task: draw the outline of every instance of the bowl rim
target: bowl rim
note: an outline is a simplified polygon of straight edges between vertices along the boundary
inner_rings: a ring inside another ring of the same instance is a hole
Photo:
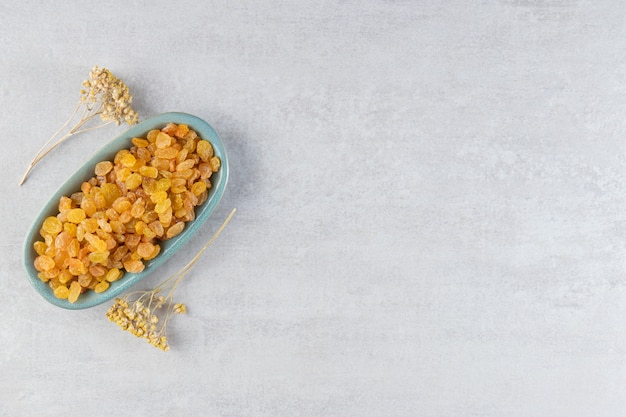
[[[94,307],[110,300],[125,292],[152,273],[179,250],[200,228],[208,219],[217,206],[225,191],[229,175],[229,163],[224,143],[211,125],[199,117],[184,112],[167,112],[149,118],[131,127],[110,141],[93,154],[88,160],[63,182],[47,201],[31,224],[24,240],[22,250],[23,264],[30,283],[45,300],[58,307],[70,310],[78,310]],[[101,293],[90,291],[83,293],[75,303],[70,303],[65,299],[56,298],[48,284],[41,281],[33,265],[36,254],[33,247],[34,242],[41,239],[39,233],[42,222],[47,216],[58,214],[58,202],[61,196],[70,194],[79,190],[82,182],[93,176],[93,169],[96,163],[106,159],[112,160],[113,156],[121,149],[130,148],[130,140],[135,137],[143,137],[152,129],[164,127],[167,123],[186,124],[202,138],[212,143],[215,155],[221,158],[221,169],[211,176],[212,183],[207,200],[200,206],[196,207],[196,216],[194,220],[187,223],[182,233],[166,241],[160,241],[161,251],[157,257],[145,263],[145,269],[139,273],[125,272],[123,278],[112,283],[109,289]]]

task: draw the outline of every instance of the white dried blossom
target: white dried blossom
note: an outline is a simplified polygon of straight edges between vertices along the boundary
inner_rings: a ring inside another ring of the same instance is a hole
[[[130,125],[138,123],[138,115],[132,107],[132,96],[127,85],[121,80],[113,75],[108,69],[95,66],[89,74],[89,79],[83,82],[84,89],[80,90],[80,99],[71,116],[43,146],[38,152],[30,163],[20,182],[20,186],[24,182],[35,165],[55,148],[72,136],[81,133],[99,128],[112,123],[119,125],[124,122]],[[87,127],[87,123],[99,117],[103,123]],[[56,138],[56,142],[52,143]]]

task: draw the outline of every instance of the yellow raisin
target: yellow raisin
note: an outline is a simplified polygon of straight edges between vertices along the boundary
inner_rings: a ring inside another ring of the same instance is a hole
[[[174,226],[169,227],[166,233],[166,238],[169,239],[181,233],[184,228],[185,224],[184,222],[179,222],[173,225]]]
[[[119,163],[124,167],[130,168],[130,167],[134,166],[137,161],[135,157],[132,153],[129,152],[122,155],[119,160]]]
[[[116,234],[124,234],[126,230],[126,229],[123,223],[117,220],[113,221],[111,221],[110,224],[112,228],[112,232]]]
[[[137,253],[143,258],[148,258],[154,251],[154,244],[153,244],[149,242],[141,242],[137,247]]]
[[[207,188],[205,182],[201,180],[195,183],[191,186],[191,191],[194,195],[198,196],[204,192]]]
[[[209,141],[203,140],[199,140],[196,146],[196,152],[201,159],[205,162],[209,160],[213,155],[213,150],[212,146]]]
[[[93,265],[88,268],[89,275],[90,274],[94,277],[98,278],[100,277],[104,277],[107,272],[107,270],[105,266],[101,265]]]
[[[132,210],[127,210],[122,213],[121,213],[119,217],[119,221],[123,223],[129,223],[133,218],[131,211]]]
[[[145,211],[145,203],[143,199],[139,197],[133,204],[131,208],[131,215],[135,218],[141,218]]]
[[[122,195],[121,191],[117,185],[113,183],[104,183],[101,188],[102,193],[107,203],[110,204]]]
[[[76,276],[87,273],[87,268],[81,260],[74,258],[69,258],[68,261],[68,268],[69,272]]]
[[[39,255],[44,255],[46,248],[47,250],[47,245],[42,241],[38,241],[33,244],[33,248],[34,247],[36,253]]]
[[[42,236],[45,235],[55,235],[59,233],[63,229],[63,225],[61,221],[57,217],[49,216],[44,221],[42,225],[41,232]]]
[[[194,167],[195,163],[196,162],[192,159],[187,159],[177,165],[176,167],[176,171],[182,171],[190,169]]]
[[[144,165],[150,161],[152,157],[150,146],[152,145],[148,145],[148,147],[141,147],[137,148],[136,157],[138,160],[142,160],[143,165]]]
[[[166,148],[158,149],[155,151],[155,155],[157,158],[164,159],[175,159],[178,154],[178,150],[172,147],[168,147]]]
[[[158,149],[162,149],[170,146],[172,142],[172,137],[166,133],[160,131],[156,137],[155,143]]]
[[[127,197],[120,197],[114,201],[112,205],[112,207],[116,212],[120,214],[132,208],[132,204],[130,201]]]
[[[100,229],[101,230],[105,232],[110,233],[112,232],[112,228],[109,222],[106,218],[98,218],[97,221],[97,223]]]
[[[145,267],[142,261],[138,260],[129,260],[125,262],[123,262],[124,267],[128,272],[133,273],[138,273],[142,271]]]
[[[160,237],[164,234],[164,230],[163,226],[160,222],[155,220],[150,223],[149,224],[149,228],[154,232],[156,236]]]
[[[67,299],[69,295],[69,289],[64,285],[60,285],[53,289],[54,296],[60,299]]]
[[[191,178],[194,174],[194,170],[192,169],[185,169],[183,170],[174,172],[172,176],[172,178],[177,179],[183,179],[187,180]]]
[[[60,269],[58,268],[54,268],[48,271],[43,271],[41,272],[46,278],[51,279],[58,279],[58,277],[60,273]]]
[[[36,270],[41,272],[45,271],[49,271],[55,267],[55,261],[50,256],[44,255],[40,255],[35,258],[34,262],[34,266]]]
[[[71,242],[69,244],[67,248],[67,252],[70,257],[77,257],[80,249],[80,244],[78,240],[79,239],[73,238]]]
[[[217,172],[219,169],[221,165],[221,161],[218,157],[214,156],[209,161],[211,168],[213,172]]]
[[[210,178],[213,173],[212,167],[211,167],[210,163],[206,162],[205,162],[198,164],[198,168],[200,175],[200,179],[205,179]]]
[[[86,214],[84,210],[80,208],[70,209],[67,215],[67,221],[77,224],[86,219]]]
[[[141,174],[135,173],[131,173],[125,181],[126,186],[129,190],[134,189],[140,186],[142,183],[143,178]]]
[[[139,170],[139,174],[140,174],[145,177],[153,178],[157,178],[158,176],[158,169],[152,166],[142,166]]]
[[[159,221],[164,225],[162,226],[168,227],[170,224],[172,219],[172,215],[173,213],[171,207],[167,208],[163,213],[159,213],[158,215],[159,217]]]
[[[152,239],[156,237],[156,233],[149,227],[145,227],[142,232],[145,237],[149,239]]]
[[[150,195],[150,199],[154,204],[158,204],[163,202],[164,201],[168,198],[168,193],[165,191],[157,191]]]
[[[113,168],[113,166],[112,162],[108,161],[101,161],[96,164],[95,169],[94,171],[97,176],[104,176],[110,172]]]
[[[89,253],[88,257],[91,262],[95,264],[99,264],[106,265],[109,257],[110,252],[105,250],[106,251],[95,252]]]
[[[145,139],[136,137],[131,140],[132,143],[139,148],[144,148],[148,146],[149,146],[149,141]]]
[[[93,233],[99,228],[97,219],[93,218],[87,218],[80,222],[80,224],[86,233]]]
[[[160,130],[156,129],[149,131],[146,137],[146,138],[150,143],[154,143],[158,134],[161,133]]]
[[[149,260],[154,259],[160,252],[161,247],[157,244],[154,245],[154,250],[152,254],[148,257],[145,258],[145,260]]]
[[[85,195],[89,194],[94,184],[88,181],[84,181],[81,185],[81,187],[80,188],[84,195]],[[89,180],[92,181],[93,178]]]
[[[76,281],[73,281],[70,285],[70,286],[67,299],[71,303],[73,303],[77,301],[82,289],[81,285]]]
[[[103,192],[99,189],[94,192],[94,196],[93,196],[95,204],[98,209],[102,209],[106,207],[107,203],[107,201]]]
[[[105,276],[105,280],[109,282],[114,282],[121,278],[123,274],[121,270],[117,268],[111,268],[106,274]]]
[[[162,132],[164,132],[170,135],[174,135],[177,129],[177,125],[174,123],[169,122],[163,129],[162,127]]]
[[[178,138],[184,138],[187,134],[189,132],[189,128],[188,125],[184,124],[179,124],[174,132],[174,136]]]
[[[86,216],[93,216],[98,209],[96,203],[93,198],[89,197],[84,197],[80,205],[80,208],[84,210]]]
[[[67,269],[61,270],[57,278],[61,284],[65,284],[74,278],[74,274],[73,276]]]
[[[136,222],[134,228],[136,233],[140,235],[143,234],[144,229],[148,228],[147,227],[147,224],[144,222],[140,220]]]
[[[171,203],[172,205],[171,199],[167,198],[162,201],[156,204],[154,210],[156,213],[161,214],[165,212],[168,208],[171,209]]]
[[[95,237],[91,243],[90,241],[90,246],[92,247],[88,248],[93,252],[105,252],[107,248],[107,243],[102,239],[98,237]]]
[[[95,285],[94,290],[97,293],[101,293],[105,291],[109,288],[109,282],[105,280],[106,281],[102,281]]]
[[[77,229],[77,225],[72,223],[64,223],[63,226],[63,230],[73,237],[76,237]]]
[[[55,247],[59,250],[66,251],[69,244],[72,240],[72,236],[68,233],[64,231],[60,233],[59,233],[55,239]]]
[[[169,190],[172,184],[172,181],[168,178],[162,178],[157,181],[156,186],[156,191],[165,191]]]
[[[184,148],[179,151],[177,156],[176,157],[176,163],[179,164],[187,160],[188,153],[189,153],[188,149]],[[189,160],[192,161],[195,166],[196,161],[195,160],[190,158]]]
[[[64,196],[60,198],[59,206],[58,207],[59,211],[61,211],[68,210],[72,208],[72,200],[68,197]]]
[[[83,288],[88,288],[91,284],[94,279],[92,275],[88,273],[86,273],[78,276],[77,281]]]
[[[116,171],[116,179],[119,181],[126,181],[127,178],[131,175],[132,171],[128,168],[124,167],[125,168],[120,168],[120,169]]]

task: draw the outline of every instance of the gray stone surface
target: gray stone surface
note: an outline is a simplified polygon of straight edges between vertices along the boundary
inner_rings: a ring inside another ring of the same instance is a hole
[[[547,0],[471,1],[307,1],[177,2],[6,2],[0,5],[0,98],[2,229],[0,272],[0,416],[8,416],[350,416],[624,416],[626,372],[626,213],[626,122],[626,7],[622,1]],[[130,85],[141,117],[181,110],[207,119],[223,137],[233,169],[228,191],[214,216],[184,250],[138,287],[150,288],[189,260],[234,206],[239,209],[234,221],[181,285],[176,295],[189,306],[189,314],[171,321],[172,350],[165,354],[119,330],[104,317],[107,305],[73,313],[48,305],[30,286],[22,269],[21,246],[26,230],[52,192],[93,152],[123,128],[111,127],[70,141],[36,168],[24,187],[16,184],[34,152],[72,111],[83,79],[94,64],[108,67]]]

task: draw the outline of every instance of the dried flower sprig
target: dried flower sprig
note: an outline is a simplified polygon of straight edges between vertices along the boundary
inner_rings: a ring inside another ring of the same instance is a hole
[[[186,314],[186,305],[181,303],[174,303],[173,295],[178,285],[198,260],[201,255],[217,238],[224,229],[235,213],[234,208],[224,222],[213,236],[202,248],[189,263],[165,280],[152,290],[146,291],[138,291],[127,294],[121,298],[117,298],[106,314],[107,318],[118,325],[121,329],[129,332],[137,337],[144,338],[152,345],[164,351],[169,350],[169,343],[167,337],[167,325],[170,318],[173,314]]]
[[[113,75],[108,69],[95,66],[89,74],[89,79],[83,82],[84,89],[80,90],[80,99],[69,119],[65,122],[43,146],[38,152],[30,163],[20,182],[21,186],[36,164],[54,149],[70,137],[74,135],[99,128],[112,123],[119,125],[124,122],[130,125],[138,123],[138,115],[131,106],[132,100],[128,86],[121,80]],[[89,122],[99,116],[103,123],[89,127],[83,127]],[[56,142],[52,143],[56,137]]]

